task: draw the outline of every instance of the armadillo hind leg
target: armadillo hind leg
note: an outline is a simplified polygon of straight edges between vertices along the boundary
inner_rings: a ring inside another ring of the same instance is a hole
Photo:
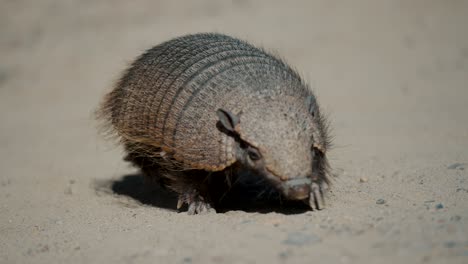
[[[177,209],[180,209],[184,204],[188,204],[188,213],[189,215],[215,212],[208,200],[207,184],[205,180],[207,176],[205,171],[192,171],[188,172],[173,170],[169,170],[163,165],[165,164],[163,159],[158,157],[149,157],[137,152],[128,151],[128,153],[124,160],[132,163],[133,165],[141,170],[147,180],[158,183],[161,187],[168,188],[177,193],[179,197],[177,205]],[[205,190],[202,195],[201,190]]]
[[[216,211],[211,207],[210,203],[205,200],[197,191],[193,189],[194,190],[187,191],[181,194],[179,194],[179,197],[177,205],[177,209],[179,209],[185,204],[189,205],[188,206],[188,213],[189,215],[200,214],[212,213]]]
[[[212,202],[209,185],[211,174],[200,170],[192,170],[188,171],[169,171],[163,175],[167,181],[167,187],[178,194],[177,210],[187,203],[188,206],[188,214],[191,215],[198,214],[215,213],[214,207]]]

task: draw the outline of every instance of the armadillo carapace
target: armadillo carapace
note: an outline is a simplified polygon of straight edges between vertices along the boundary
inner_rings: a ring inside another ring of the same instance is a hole
[[[211,184],[211,179],[226,179],[221,182],[233,183],[240,171],[249,171],[250,175],[260,176],[287,199],[305,201],[314,209],[321,209],[324,203],[323,190],[328,182],[328,166],[326,155],[329,144],[327,126],[313,93],[296,72],[282,60],[241,40],[221,34],[206,33],[182,36],[153,47],[137,58],[125,72],[114,88],[105,98],[99,111],[99,116],[109,131],[119,138],[127,153],[126,159],[138,167],[149,177],[157,180],[180,195],[178,207],[186,203],[190,214],[212,211],[216,206],[218,197],[212,193],[220,192],[220,186]]]

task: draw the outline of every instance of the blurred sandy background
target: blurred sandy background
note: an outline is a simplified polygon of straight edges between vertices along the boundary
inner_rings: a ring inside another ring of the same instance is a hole
[[[228,1],[28,0],[1,0],[0,8],[0,263],[450,263],[468,263],[468,1],[262,1],[244,0]],[[134,170],[121,160],[121,150],[106,142],[97,134],[92,114],[103,94],[110,89],[122,70],[145,49],[178,35],[209,31],[222,32],[242,38],[278,53],[299,70],[315,90],[332,123],[336,148],[329,154],[336,175],[328,208],[322,211],[292,214],[235,210],[215,215],[191,216],[175,211],[172,196],[148,192],[139,182]]]

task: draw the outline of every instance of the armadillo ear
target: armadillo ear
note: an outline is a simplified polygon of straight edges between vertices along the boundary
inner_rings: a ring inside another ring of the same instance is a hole
[[[219,121],[224,128],[231,132],[235,132],[235,127],[240,121],[239,117],[236,115],[235,115],[229,111],[219,108],[216,113],[219,119]]]

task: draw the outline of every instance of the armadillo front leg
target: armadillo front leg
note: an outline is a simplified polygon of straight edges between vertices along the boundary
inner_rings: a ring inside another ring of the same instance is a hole
[[[311,190],[309,198],[309,206],[310,206],[312,210],[321,210],[325,208],[324,185],[323,183],[312,182],[311,186],[310,187]]]
[[[200,214],[210,213],[216,211],[211,207],[210,203],[205,200],[196,190],[192,189],[181,194],[179,194],[177,209],[179,209],[185,204],[189,205],[188,206],[188,213],[189,215]]]

